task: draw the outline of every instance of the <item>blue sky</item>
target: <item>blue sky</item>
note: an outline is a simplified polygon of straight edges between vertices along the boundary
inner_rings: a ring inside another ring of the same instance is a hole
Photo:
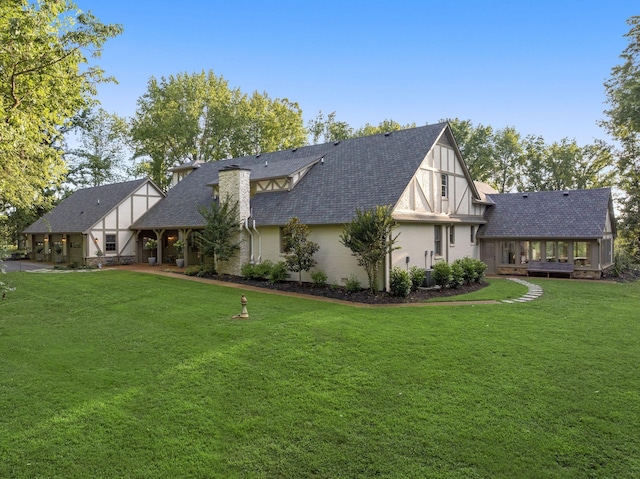
[[[273,98],[287,98],[300,104],[306,122],[322,110],[325,114],[335,111],[338,119],[357,127],[387,119],[420,125],[457,117],[497,128],[512,126],[523,134],[542,135],[548,143],[567,137],[586,145],[596,138],[609,139],[596,122],[603,117],[605,96],[603,84],[627,43],[623,36],[629,29],[625,19],[640,12],[637,0],[528,1],[468,0],[324,1],[174,0],[76,0],[80,10],[90,10],[103,22],[123,24],[125,33],[107,43],[99,63],[120,84],[99,86],[99,98],[104,109],[125,116],[134,116],[137,99],[145,92],[149,78],[211,70],[244,92],[265,91]]]

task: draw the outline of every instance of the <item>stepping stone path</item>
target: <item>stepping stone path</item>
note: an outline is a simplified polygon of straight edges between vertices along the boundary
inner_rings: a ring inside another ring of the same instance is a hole
[[[531,301],[540,297],[544,293],[541,287],[524,280],[517,278],[506,278],[524,286],[528,287],[528,292],[520,298],[513,300],[503,300],[500,302],[507,303],[519,303]]]

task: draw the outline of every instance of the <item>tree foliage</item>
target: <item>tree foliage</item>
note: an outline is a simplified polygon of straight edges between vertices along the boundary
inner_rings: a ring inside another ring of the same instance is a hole
[[[212,161],[302,146],[306,140],[306,131],[303,124],[301,108],[297,104],[286,99],[272,99],[265,93],[254,92],[251,96],[245,94],[238,88],[230,88],[225,78],[216,76],[212,71],[204,72],[193,74],[181,73],[157,80],[153,76],[148,83],[147,91],[138,101],[138,106],[131,131],[135,149],[135,156],[144,160],[138,167],[138,173],[148,174],[160,187],[166,188],[169,184],[168,169],[188,161]]]
[[[203,230],[195,233],[197,241],[203,254],[212,258],[214,269],[218,271],[218,261],[227,261],[234,257],[240,247],[240,240],[239,209],[238,202],[232,202],[227,198],[211,203],[210,207],[204,207],[199,210],[206,222],[205,226]]]
[[[468,120],[453,119],[449,121],[463,158],[467,163],[472,179],[486,182],[501,192],[520,190],[536,191],[592,188],[613,185],[615,181],[614,160],[611,146],[600,140],[595,140],[593,144],[582,146],[578,145],[576,141],[565,138],[558,142],[547,144],[542,136],[530,135],[524,138],[513,128],[509,127],[495,131],[489,126],[475,126]]]
[[[288,271],[299,272],[299,283],[302,283],[302,271],[308,271],[317,264],[313,256],[319,249],[319,245],[308,239],[309,233],[308,226],[300,222],[297,217],[291,217],[283,229],[283,248],[285,255],[285,261]]]
[[[118,25],[105,25],[89,12],[81,12],[70,0],[48,1],[9,0],[0,3],[0,208],[27,206],[40,199],[44,190],[63,181],[64,169],[60,148],[60,129],[80,110],[90,105],[98,83],[109,80],[100,68],[90,64],[87,55],[97,59],[106,40],[121,33],[123,28]]]
[[[336,112],[334,111],[325,117],[321,110],[316,117],[309,122],[308,127],[313,145],[322,142],[333,142],[347,139],[373,135],[393,131],[415,127],[415,123],[403,125],[391,119],[385,120],[376,125],[367,123],[362,127],[355,129],[346,122],[336,120]]]
[[[128,124],[127,120],[102,109],[96,111],[90,110],[83,111],[76,121],[76,128],[79,132],[78,139],[79,146],[65,154],[68,167],[68,181],[77,186],[98,186],[109,183],[124,181],[127,176],[128,144]]]
[[[626,249],[635,257],[636,261],[640,261],[640,16],[632,16],[627,21],[631,28],[627,34],[628,44],[621,56],[622,63],[612,68],[611,76],[604,85],[609,107],[605,112],[609,119],[602,124],[610,134],[619,141],[621,148],[619,152],[616,165],[620,180],[619,187],[627,194],[620,200],[621,212],[620,236]]]
[[[356,208],[356,216],[351,222],[344,225],[340,238],[340,242],[352,251],[353,255],[357,258],[358,265],[364,268],[368,278],[369,288],[372,292],[376,292],[379,286],[378,273],[386,255],[398,248],[394,246],[398,236],[393,236],[393,230],[398,226],[392,216],[393,206],[377,206],[365,211]]]

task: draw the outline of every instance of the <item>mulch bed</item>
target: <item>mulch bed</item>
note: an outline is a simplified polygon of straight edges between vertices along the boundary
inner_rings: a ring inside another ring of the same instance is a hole
[[[296,293],[367,304],[391,304],[414,303],[422,302],[431,298],[446,297],[464,294],[484,288],[489,284],[483,281],[467,285],[463,285],[458,288],[448,288],[442,289],[438,287],[430,288],[421,288],[416,291],[411,292],[409,296],[405,298],[393,296],[385,292],[371,293],[367,290],[362,290],[355,292],[349,292],[345,288],[328,285],[323,287],[308,283],[299,284],[295,281],[278,282],[273,284],[262,280],[250,280],[240,277],[228,275],[207,275],[211,279],[262,288]]]

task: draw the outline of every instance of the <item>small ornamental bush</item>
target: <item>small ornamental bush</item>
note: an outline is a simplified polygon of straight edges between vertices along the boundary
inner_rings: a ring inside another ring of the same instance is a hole
[[[322,270],[318,269],[319,270],[316,270],[311,273],[311,277],[315,286],[320,287],[322,287],[326,286],[328,277],[326,273]]]
[[[468,256],[461,259],[457,259],[454,263],[459,263],[463,270],[464,283],[469,284],[476,281],[478,273],[477,273],[475,264],[476,260]]]
[[[348,292],[356,292],[361,290],[362,289],[361,284],[357,277],[355,275],[351,275],[347,280],[345,284],[345,287]]]
[[[442,288],[448,287],[452,280],[451,273],[451,269],[448,263],[444,261],[437,261],[433,266],[433,278],[434,282]]]
[[[289,273],[287,269],[286,262],[280,261],[273,265],[270,272],[269,277],[269,283],[273,284],[278,282],[282,282],[287,280],[289,276]]]
[[[253,265],[253,269],[254,275],[252,279],[258,279],[267,280],[270,278],[272,267],[273,269],[273,264],[270,260],[266,260],[262,262]]]
[[[188,276],[196,276],[199,274],[200,270],[201,269],[199,265],[190,265],[185,269],[184,274]]]
[[[250,263],[245,263],[241,268],[241,274],[244,278],[252,280],[259,279],[265,279],[260,276],[260,272],[257,271],[257,265]]]
[[[457,288],[465,283],[464,269],[460,261],[455,261],[451,265],[451,279],[450,286],[453,288]]]
[[[426,277],[426,270],[422,268],[416,267],[418,266],[414,266],[410,268],[409,274],[411,279],[412,286],[412,290],[416,290],[423,285]]]
[[[476,282],[480,282],[484,276],[484,274],[487,268],[486,264],[480,260],[476,259],[473,260],[473,261],[476,273],[476,277],[475,280]]]
[[[208,277],[212,276],[216,274],[216,270],[213,264],[211,263],[208,263],[201,265],[197,274],[198,277]]]
[[[390,275],[390,291],[391,295],[401,297],[407,297],[411,291],[412,281],[409,272],[397,266],[392,268]]]

